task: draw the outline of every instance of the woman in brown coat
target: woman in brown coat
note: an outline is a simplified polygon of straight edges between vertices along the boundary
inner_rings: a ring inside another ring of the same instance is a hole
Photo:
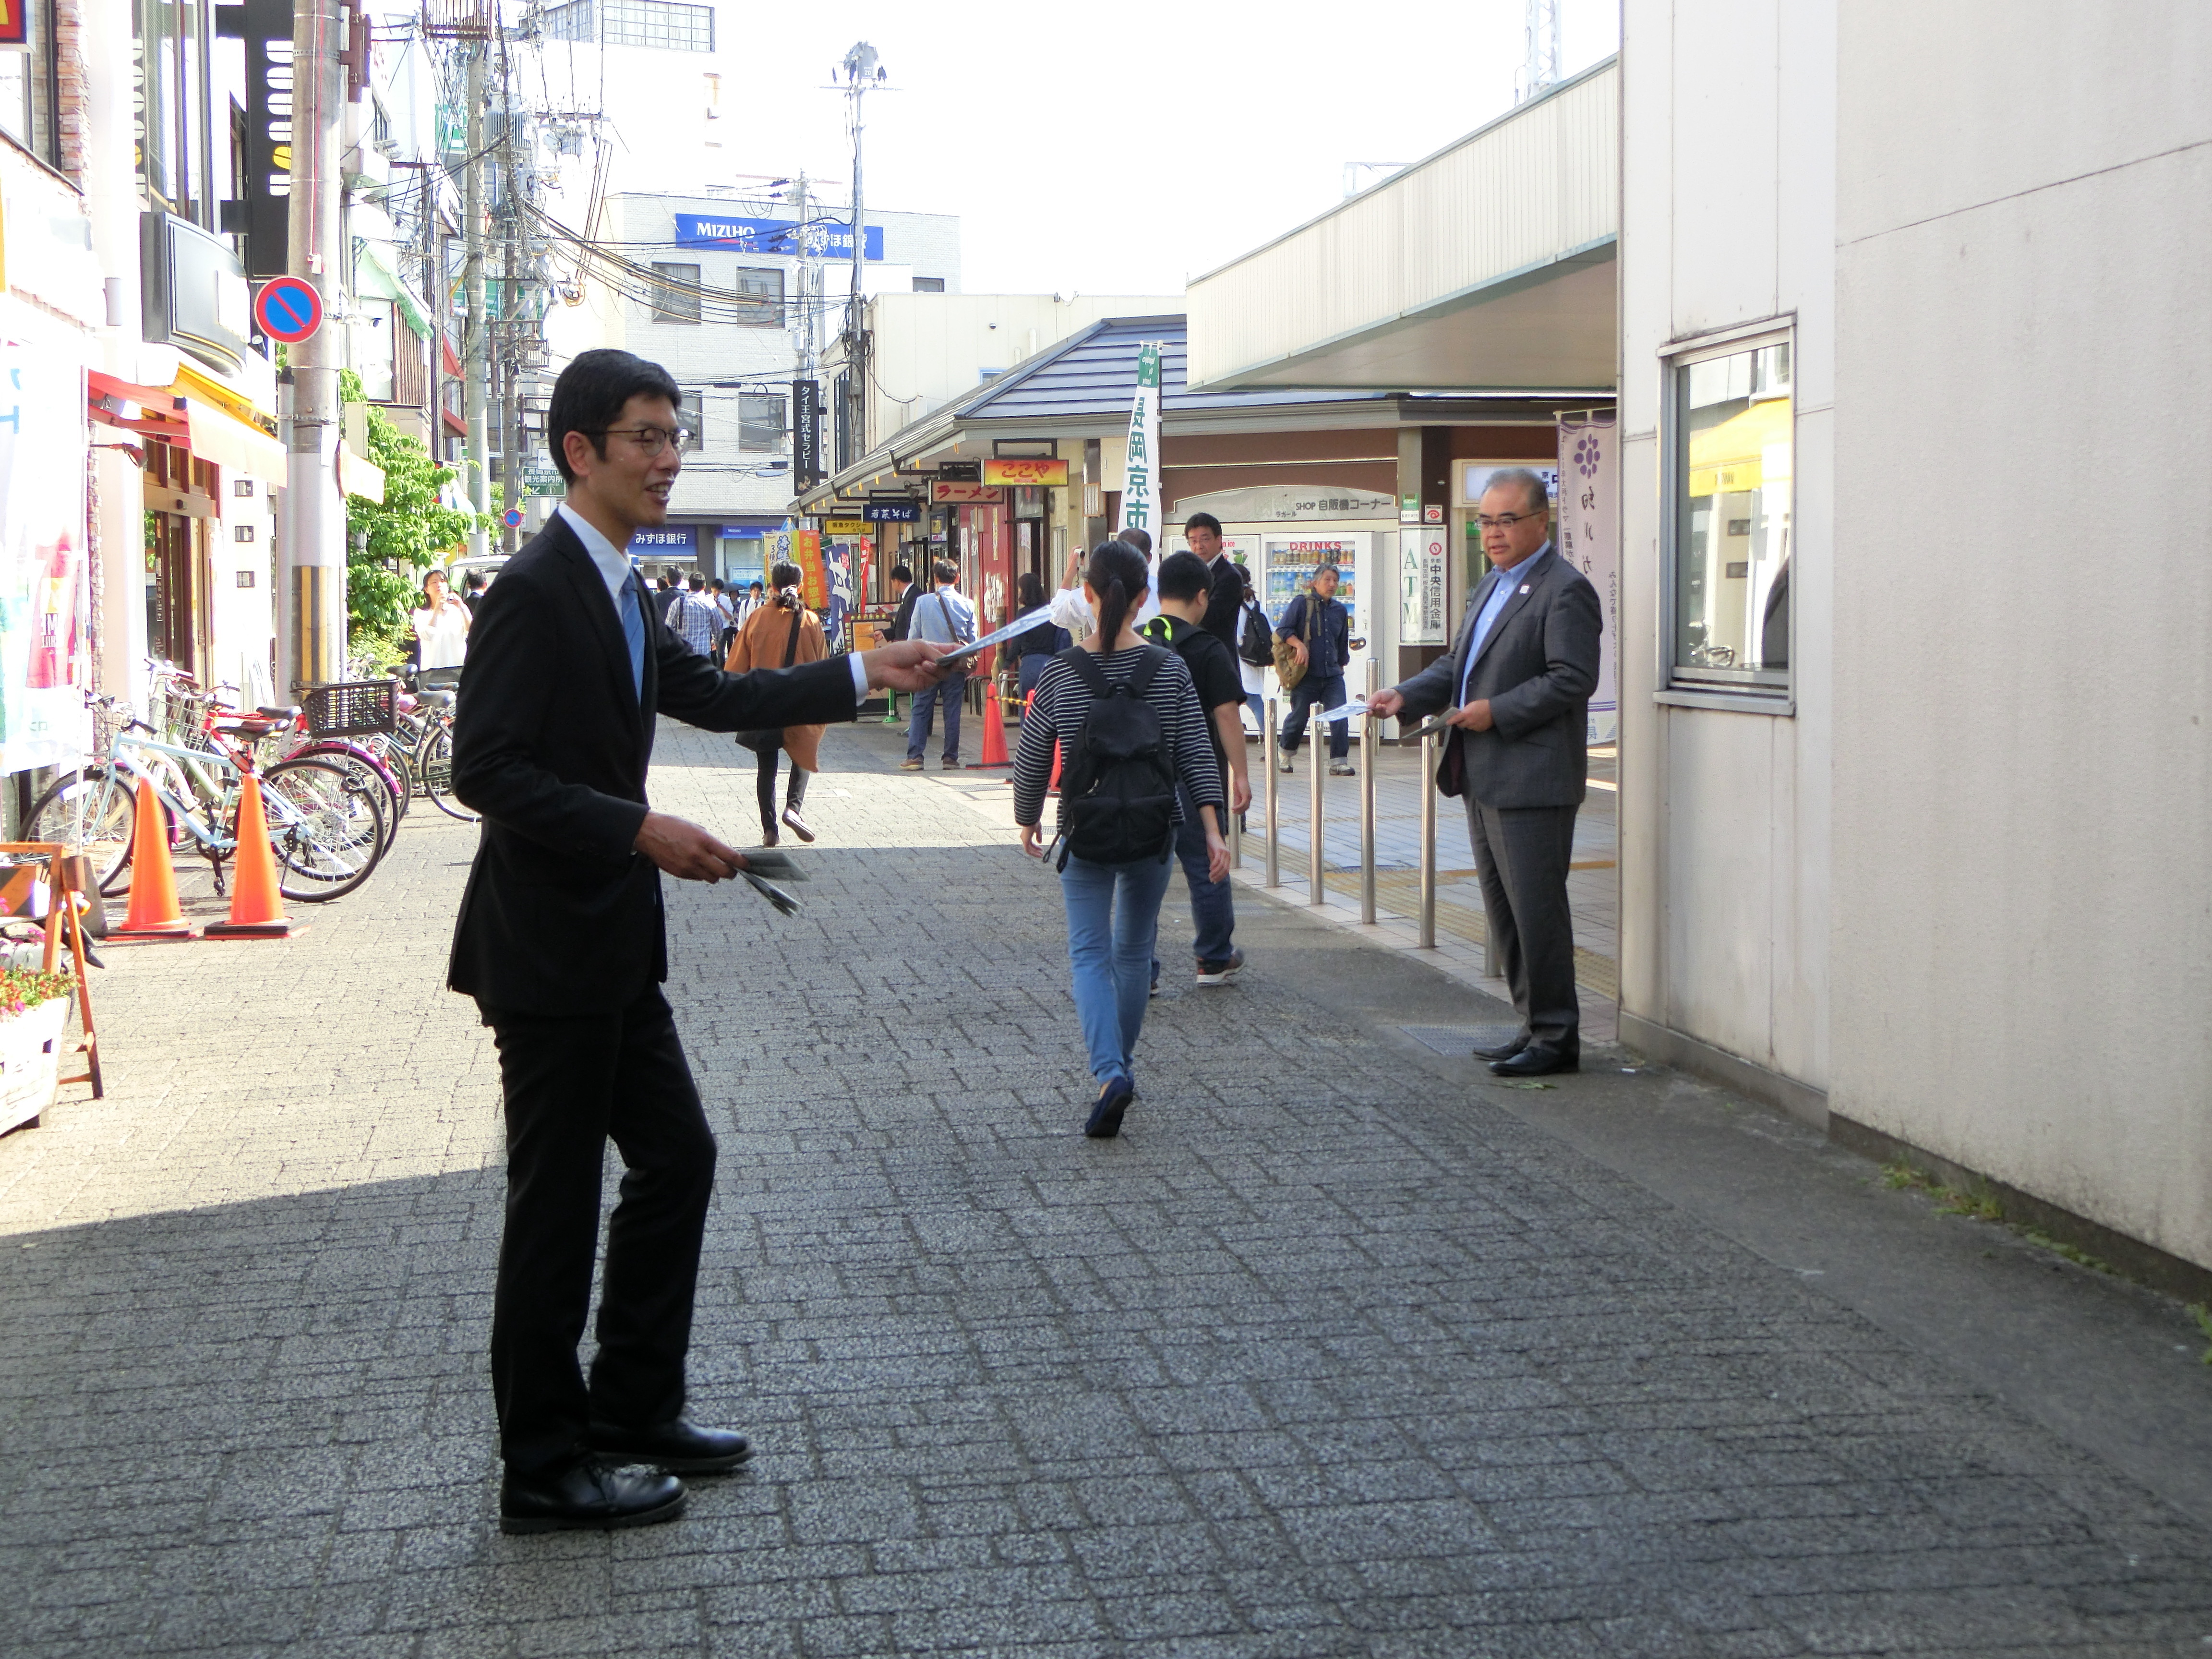
[[[818,661],[827,654],[826,637],[820,620],[804,606],[799,590],[802,574],[796,565],[787,562],[776,564],[769,574],[774,595],[750,613],[733,640],[725,666],[731,673],[787,667]],[[775,847],[780,840],[774,800],[779,751],[788,751],[793,764],[782,820],[803,842],[812,842],[816,836],[799,813],[809,775],[818,769],[818,749],[824,726],[790,726],[777,732],[739,733],[738,743],[755,750],[758,759],[757,789],[764,847]]]

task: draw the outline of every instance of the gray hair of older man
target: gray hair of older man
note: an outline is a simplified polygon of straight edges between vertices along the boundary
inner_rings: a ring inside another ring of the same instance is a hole
[[[1547,483],[1539,473],[1524,466],[1501,469],[1492,473],[1484,484],[1483,494],[1502,488],[1515,488],[1522,491],[1523,498],[1522,512],[1532,514],[1548,513],[1551,498]]]

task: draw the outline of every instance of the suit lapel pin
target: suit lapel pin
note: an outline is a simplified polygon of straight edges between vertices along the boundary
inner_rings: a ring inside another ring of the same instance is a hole
[[[1524,583],[1519,588],[1520,594],[1526,595],[1532,592],[1531,584]]]

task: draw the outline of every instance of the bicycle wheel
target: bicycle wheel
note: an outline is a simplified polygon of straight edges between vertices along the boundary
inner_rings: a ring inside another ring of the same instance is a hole
[[[380,860],[385,844],[384,788],[380,784],[366,784],[344,768],[326,760],[294,757],[270,766],[262,775],[262,793],[283,896],[298,902],[319,902],[343,896],[365,881]]]
[[[415,791],[411,752],[398,734],[378,732],[365,735],[354,740],[374,758],[382,769],[394,791],[397,805],[396,817],[404,819],[411,806]]]
[[[416,755],[416,764],[426,793],[440,810],[459,821],[474,823],[480,818],[453,794],[452,733],[450,725],[441,721],[432,726]]]
[[[135,796],[129,781],[103,766],[62,778],[40,795],[26,819],[25,839],[59,843],[80,849],[91,860],[95,881],[104,895],[123,890],[135,828]]]
[[[404,811],[403,791],[407,787],[370,752],[349,742],[325,741],[308,744],[293,751],[287,758],[316,758],[343,768],[364,787],[380,793],[385,810],[383,830],[383,850],[388,851]]]

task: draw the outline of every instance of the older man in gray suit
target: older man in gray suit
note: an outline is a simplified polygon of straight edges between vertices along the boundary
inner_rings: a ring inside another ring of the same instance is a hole
[[[1413,678],[1369,700],[1375,714],[1419,719],[1448,709],[1449,731],[1437,782],[1446,796],[1463,796],[1489,928],[1523,1026],[1516,1042],[1478,1053],[1499,1076],[1534,1077],[1579,1068],[1579,1036],[1571,924],[1566,890],[1577,811],[1585,793],[1587,707],[1599,673],[1600,602],[1589,580],[1554,553],[1549,538],[1549,490],[1537,473],[1516,468],[1494,474],[1478,507],[1483,550],[1493,568],[1475,591],[1453,649]]]

